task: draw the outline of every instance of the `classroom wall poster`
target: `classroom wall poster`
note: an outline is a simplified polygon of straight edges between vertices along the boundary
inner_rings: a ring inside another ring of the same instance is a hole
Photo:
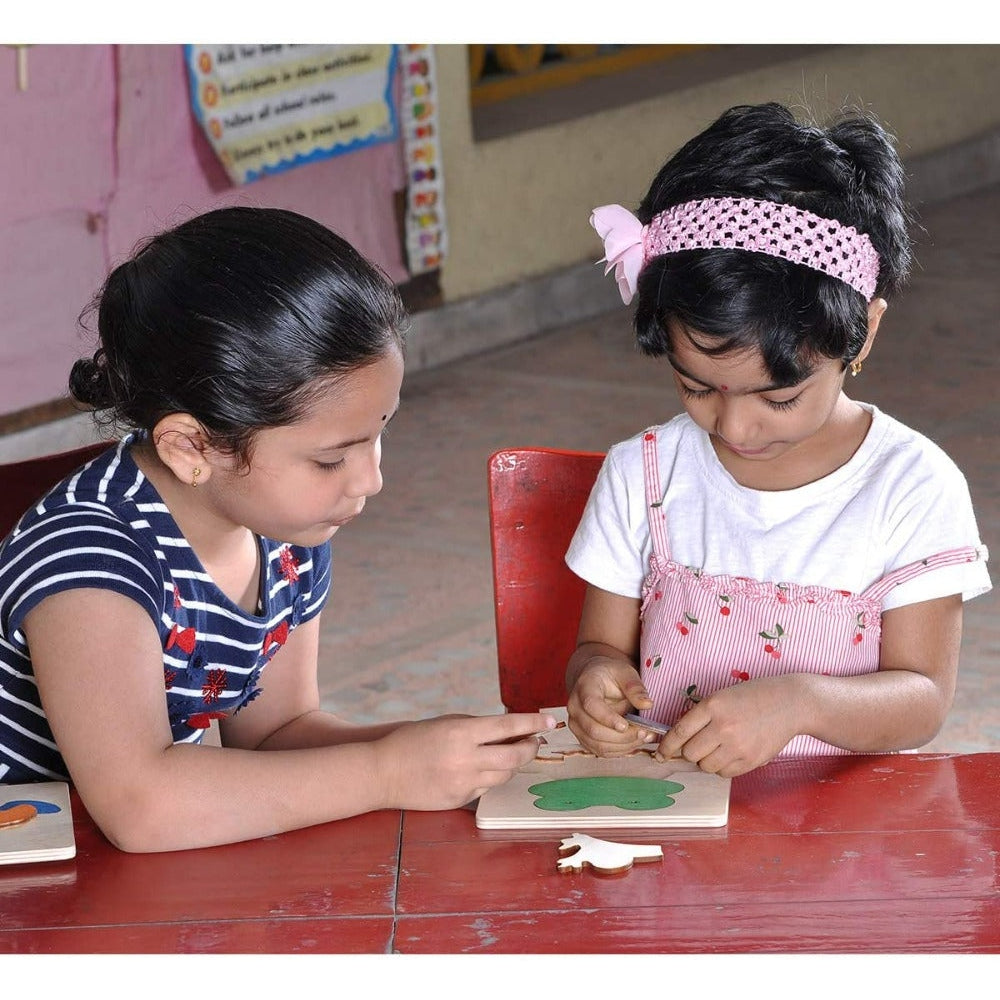
[[[436,69],[432,45],[410,44],[399,46],[401,83],[400,111],[403,128],[404,155],[407,173],[407,199],[405,231],[408,266],[412,276],[439,268],[447,252],[447,235],[443,195],[444,189],[437,107]]]
[[[397,45],[294,45],[192,44],[184,46],[193,111],[233,184],[244,184],[264,176],[399,137],[394,91]]]

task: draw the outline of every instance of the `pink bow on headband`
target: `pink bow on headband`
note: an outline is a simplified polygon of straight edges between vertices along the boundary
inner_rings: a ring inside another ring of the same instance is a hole
[[[612,204],[595,208],[590,218],[590,223],[604,242],[605,255],[600,262],[606,262],[605,275],[614,269],[616,281],[624,304],[629,304],[636,290],[638,276],[645,262],[644,238],[647,229],[636,216],[620,205]]]
[[[825,218],[791,205],[750,198],[719,197],[696,200],[673,206],[655,215],[648,226],[620,205],[606,205],[593,210],[590,222],[605,243],[606,274],[613,270],[624,303],[628,305],[635,293],[639,274],[649,259],[665,254],[693,250],[733,249],[773,256],[820,271],[848,284],[870,302],[875,294],[879,273],[879,256],[869,236],[834,219]]]

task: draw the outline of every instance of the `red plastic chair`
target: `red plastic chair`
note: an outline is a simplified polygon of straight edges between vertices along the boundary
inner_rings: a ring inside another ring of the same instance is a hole
[[[533,448],[496,451],[488,462],[489,505],[500,695],[508,712],[527,712],[566,704],[565,668],[575,647],[585,585],[564,563],[565,554],[605,455],[600,453]]]
[[[54,454],[0,465],[0,538],[5,537],[28,508],[64,477],[108,448],[112,442],[101,442]]]

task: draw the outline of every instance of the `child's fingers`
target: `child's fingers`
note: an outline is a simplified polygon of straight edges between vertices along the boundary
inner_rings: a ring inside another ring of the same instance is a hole
[[[706,712],[700,711],[700,706],[695,706],[672,726],[670,730],[660,741],[656,756],[665,759],[671,757],[683,756],[688,759],[696,761],[699,757],[689,756],[690,753],[695,753],[697,748],[689,745],[691,740],[695,738],[711,721],[711,716]]]
[[[581,706],[584,717],[574,720],[579,724],[583,724],[590,734],[595,737],[606,738],[614,734],[622,735],[628,731],[629,725],[613,704],[602,696],[591,695],[582,700]],[[611,731],[602,734],[601,729]]]
[[[644,743],[657,737],[661,737],[669,731],[671,727],[666,724],[643,718],[634,713],[625,713],[625,719],[636,728],[636,738]]]
[[[536,758],[540,742],[538,738],[532,735],[515,740],[484,744],[473,759],[481,772],[504,772],[509,777],[515,770],[526,765]]]
[[[510,735],[526,735],[543,732],[556,728],[557,720],[549,714],[537,713],[513,713],[494,717],[500,720],[502,725],[510,731]]]
[[[624,730],[596,724],[592,718],[577,720],[571,727],[582,745],[599,756],[618,756],[633,752],[646,742],[646,738],[640,735],[640,731],[618,715],[612,716],[623,724]]]
[[[654,703],[645,688],[637,678],[634,682],[627,683],[623,693],[631,705],[640,710],[653,708]]]
[[[481,741],[485,744],[495,744],[512,743],[523,739],[528,736],[540,735],[557,727],[557,720],[548,714],[536,713],[515,713],[499,716],[480,717],[479,721],[484,724],[481,728],[487,730]]]

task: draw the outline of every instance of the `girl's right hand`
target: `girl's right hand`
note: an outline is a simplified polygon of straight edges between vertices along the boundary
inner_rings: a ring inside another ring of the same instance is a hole
[[[480,796],[489,788],[509,781],[516,769],[534,760],[539,743],[535,735],[554,728],[557,722],[550,715],[525,713],[490,716],[450,716],[403,724],[376,742],[377,758],[377,780],[381,785],[382,808],[440,810],[460,807]]]
[[[579,673],[570,693],[567,706],[570,728],[584,746],[599,756],[622,756],[633,752],[647,743],[649,734],[624,719],[624,713],[637,709],[651,708],[653,704],[633,664],[627,658],[600,654],[590,657]]]

